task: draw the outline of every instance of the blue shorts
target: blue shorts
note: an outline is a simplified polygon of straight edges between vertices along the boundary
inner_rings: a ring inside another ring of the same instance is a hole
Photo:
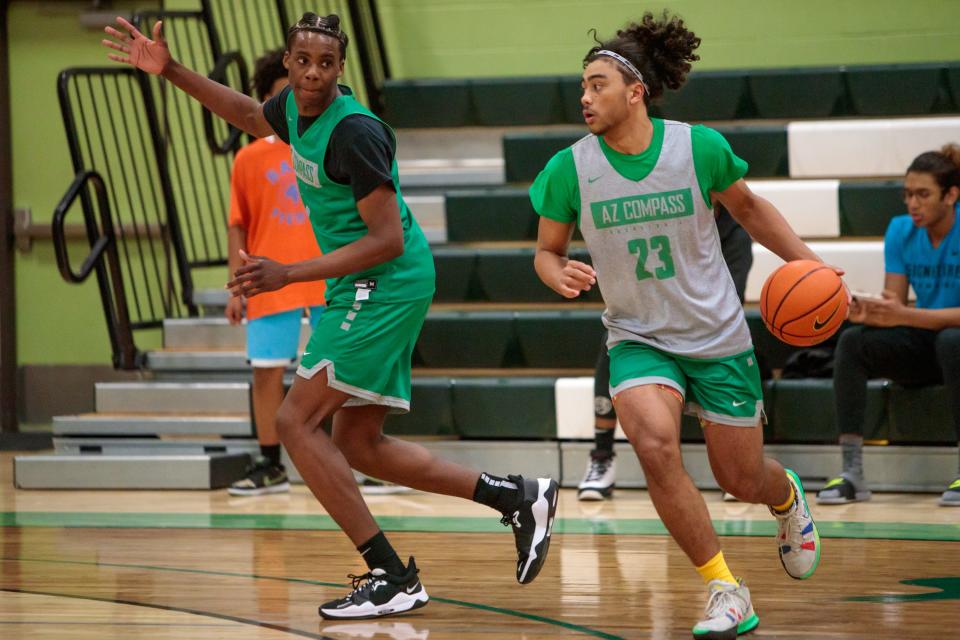
[[[285,367],[297,359],[299,349],[303,308],[269,315],[247,321],[247,360],[254,367]],[[309,307],[309,318],[311,329],[315,328],[326,307],[320,306]]]

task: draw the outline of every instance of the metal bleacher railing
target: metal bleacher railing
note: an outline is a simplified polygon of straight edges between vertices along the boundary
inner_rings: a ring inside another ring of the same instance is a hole
[[[55,211],[53,229],[58,268],[66,281],[79,284],[95,273],[106,320],[115,368],[140,369],[147,362],[137,344],[137,331],[161,328],[164,319],[199,315],[194,300],[194,270],[226,265],[226,224],[229,202],[229,178],[233,156],[244,136],[162,80],[127,67],[68,69],[60,73],[58,91],[75,177]],[[292,0],[254,0],[242,3],[204,0],[200,11],[140,12],[133,19],[138,28],[148,29],[160,18],[173,54],[190,67],[242,92],[249,89],[247,69],[264,50],[283,45],[284,24],[304,10],[341,14],[361,64],[351,70],[347,80],[360,90],[360,96],[378,110],[379,88],[387,68],[373,1],[300,3]],[[79,198],[90,251],[77,272],[70,261],[65,218]]]

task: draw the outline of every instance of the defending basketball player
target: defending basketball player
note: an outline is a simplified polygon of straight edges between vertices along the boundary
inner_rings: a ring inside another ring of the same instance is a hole
[[[816,571],[821,545],[798,476],[764,455],[760,423],[763,413],[760,377],[743,311],[722,256],[711,209],[712,193],[755,239],[785,260],[819,260],[768,201],[752,193],[743,180],[747,167],[717,131],[649,117],[650,101],[683,84],[700,41],[678,17],[647,15],[638,23],[629,24],[614,37],[591,48],[584,59],[582,109],[590,134],[553,157],[531,187],[531,199],[540,219],[535,267],[543,282],[562,295],[573,299],[599,282],[607,308],[602,319],[609,331],[610,388],[621,424],[641,462],[651,499],[667,528],[702,576],[710,594],[704,616],[693,628],[695,638],[733,638],[758,626],[747,586],[728,569],[704,501],[683,466],[679,447],[680,419],[684,407],[700,416],[711,466],[720,487],[743,501],[768,505],[779,526],[776,544],[784,568],[791,577],[804,580]],[[567,249],[575,224],[579,224],[596,268],[567,258]]]
[[[116,20],[124,31],[106,27],[113,39],[102,44],[121,53],[109,57],[159,75],[232,124],[259,138],[275,134],[290,145],[300,193],[323,256],[286,265],[264,257],[248,255],[228,285],[233,295],[251,297],[296,282],[327,280],[326,308],[306,347],[293,385],[278,411],[276,423],[280,438],[308,487],[356,546],[370,572],[355,578],[353,592],[319,607],[324,618],[367,618],[400,613],[426,605],[428,598],[412,557],[405,566],[365,505],[349,467],[377,478],[422,490],[471,499],[501,512],[503,525],[512,526],[518,551],[517,580],[527,584],[537,576],[547,556],[559,485],[553,480],[481,474],[438,458],[422,446],[383,435],[382,429],[387,411],[407,412],[410,405],[412,352],[434,292],[434,264],[426,239],[400,193],[394,131],[352,97],[349,89],[336,83],[343,73],[347,41],[338,16],[307,13],[288,32],[284,59],[289,85],[264,104],[187,69],[172,58],[157,23],[151,41],[121,17]],[[332,436],[328,436],[321,424],[332,416]]]

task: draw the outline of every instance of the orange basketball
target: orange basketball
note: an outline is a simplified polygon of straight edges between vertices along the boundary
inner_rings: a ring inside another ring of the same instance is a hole
[[[834,270],[818,262],[810,260],[796,260],[783,265],[769,276],[763,286],[761,294],[761,314],[767,329],[782,341],[795,346],[812,346],[825,340],[836,332],[847,317],[848,309],[847,294],[841,279]]]

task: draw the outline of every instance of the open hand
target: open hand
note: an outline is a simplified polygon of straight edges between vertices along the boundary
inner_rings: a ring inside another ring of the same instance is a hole
[[[118,16],[115,21],[126,31],[126,34],[111,26],[105,26],[104,31],[114,39],[103,39],[102,44],[109,48],[120,52],[125,55],[113,54],[108,54],[109,58],[117,62],[129,64],[150,74],[159,75],[164,71],[172,59],[166,42],[161,33],[162,21],[156,22],[153,28],[153,40],[148,38],[129,22],[123,18]]]
[[[239,254],[244,264],[236,270],[233,280],[229,281],[226,285],[232,296],[244,296],[248,298],[262,293],[277,290],[289,284],[287,266],[262,256],[251,256],[241,249]]]
[[[561,272],[557,290],[561,295],[567,298],[576,298],[584,291],[589,291],[596,282],[596,273],[592,266],[585,263],[573,260],[568,260]]]

